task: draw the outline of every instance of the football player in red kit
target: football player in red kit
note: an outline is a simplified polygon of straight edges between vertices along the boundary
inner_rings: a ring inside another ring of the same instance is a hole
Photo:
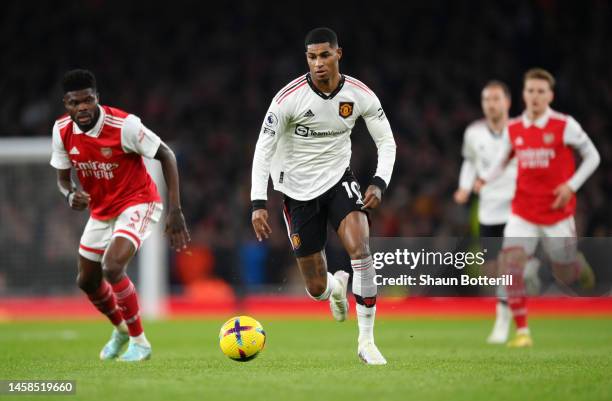
[[[527,323],[525,288],[522,274],[526,261],[534,253],[540,237],[551,261],[554,272],[558,280],[565,284],[580,280],[584,287],[592,284],[594,280],[592,271],[582,256],[577,251],[576,234],[574,218],[576,203],[575,193],[598,166],[600,159],[599,153],[588,136],[576,120],[570,116],[559,113],[549,108],[554,96],[555,79],[548,71],[538,68],[528,70],[524,77],[523,98],[526,108],[523,114],[509,122],[503,134],[504,145],[491,167],[479,180],[476,186],[480,186],[497,175],[511,153],[515,153],[518,163],[518,171],[515,194],[512,203],[512,210],[504,230],[504,239],[500,261],[502,270],[513,275],[512,285],[507,288],[508,302],[513,314],[517,329],[517,336],[507,344],[511,347],[525,347],[533,344]],[[580,154],[582,161],[576,170],[574,159],[574,149]]]
[[[90,71],[78,69],[67,72],[63,79],[64,103],[67,113],[55,122],[53,130],[51,165],[57,169],[58,188],[71,208],[78,211],[90,209],[90,216],[80,240],[77,283],[97,309],[108,317],[115,327],[110,339],[99,354],[102,361],[117,358],[124,345],[128,344],[127,350],[118,358],[122,361],[138,361],[151,358],[151,346],[145,336],[140,317],[136,290],[126,273],[127,265],[161,217],[163,205],[155,184],[145,168],[142,156],[159,160],[168,189],[168,209],[165,230],[173,248],[178,251],[185,248],[190,239],[180,205],[178,168],[174,154],[155,133],[142,124],[139,118],[116,108],[100,105],[95,76]],[[70,177],[73,168],[83,189],[77,189]]]

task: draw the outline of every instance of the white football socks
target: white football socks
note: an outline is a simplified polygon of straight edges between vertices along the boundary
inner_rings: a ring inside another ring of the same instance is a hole
[[[377,294],[377,287],[374,278],[376,273],[372,261],[372,256],[362,259],[355,259],[351,260],[351,264],[353,271],[352,291],[354,295],[363,301],[368,302],[375,298]],[[376,306],[367,307],[356,302],[356,309],[359,331],[359,335],[358,340],[359,344],[370,341],[374,341],[373,331],[376,311]]]
[[[365,298],[375,297],[377,294],[377,286],[374,279],[376,272],[373,266],[372,257],[370,256],[364,259],[355,259],[351,260],[351,264],[353,271],[353,275],[352,288],[353,294]]]
[[[329,299],[330,295],[334,295],[334,298],[338,298],[341,294],[338,293],[341,291],[341,285],[337,281],[337,280],[331,273],[327,272],[327,281],[326,288],[324,292],[318,296],[314,296],[310,294],[307,288],[306,291],[308,296],[313,299],[319,301],[324,301]]]
[[[370,307],[365,307],[364,305],[356,304],[356,309],[358,324],[359,331],[358,344],[362,344],[368,342],[374,342],[374,337],[373,333],[375,318],[376,306]]]
[[[139,335],[134,337],[130,336],[130,341],[131,343],[135,343],[142,346],[150,348],[151,346],[145,335],[145,333],[144,332]]]
[[[525,328],[521,328],[517,329],[516,333],[519,335],[523,335],[524,334],[529,335],[530,333],[530,331],[528,327],[523,327]]]

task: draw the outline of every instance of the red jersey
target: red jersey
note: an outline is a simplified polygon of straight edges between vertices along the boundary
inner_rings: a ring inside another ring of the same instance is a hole
[[[107,220],[117,216],[128,207],[138,204],[161,201],[156,185],[146,170],[142,156],[153,158],[161,142],[160,138],[142,124],[139,118],[118,109],[106,106],[100,106],[100,116],[95,126],[90,131],[83,133],[67,114],[56,121],[53,130],[53,150],[51,165],[59,169],[74,168],[84,191],[91,195],[90,209],[92,217],[99,220]]]
[[[556,187],[568,181],[573,175],[575,171],[575,162],[572,148],[566,142],[568,117],[559,113],[550,111],[533,124],[524,117],[513,120],[508,124],[507,130],[512,148],[517,157],[518,165],[518,170],[516,190],[512,205],[512,212],[517,215],[535,224],[551,225],[575,214],[576,202],[575,194],[563,209],[552,210],[551,206],[556,197],[553,193]]]

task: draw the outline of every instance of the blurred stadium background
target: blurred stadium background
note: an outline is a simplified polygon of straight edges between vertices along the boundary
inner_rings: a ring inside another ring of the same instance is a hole
[[[398,5],[389,1],[290,5],[280,2],[189,3],[180,1],[171,4],[91,0],[62,2],[5,2],[0,15],[0,98],[0,313],[18,314],[46,308],[60,314],[67,303],[52,303],[60,299],[76,299],[84,314],[95,313],[75,286],[77,244],[87,216],[69,210],[55,188],[55,171],[48,164],[51,129],[54,119],[63,113],[59,83],[64,72],[75,67],[89,68],[96,73],[102,102],[136,114],[175,150],[180,164],[183,206],[192,235],[191,255],[166,253],[164,243],[150,245],[148,261],[135,262],[130,272],[143,292],[143,271],[163,275],[146,286],[151,292],[150,316],[164,311],[156,301],[168,293],[184,309],[213,300],[232,303],[251,295],[304,295],[281,219],[278,194],[271,195],[272,240],[257,244],[250,226],[249,192],[252,154],[263,115],[276,91],[306,69],[303,51],[303,35],[313,27],[323,25],[336,29],[345,52],[340,70],[367,83],[379,95],[394,130],[398,153],[393,179],[382,206],[373,219],[373,236],[471,236],[474,209],[456,206],[452,200],[461,160],[460,149],[464,127],[481,115],[479,100],[481,86],[493,77],[509,83],[513,96],[512,116],[523,110],[520,95],[522,73],[529,67],[540,66],[552,70],[558,81],[554,108],[577,117],[600,151],[603,163],[579,193],[578,235],[604,237],[611,235],[612,145],[612,57],[610,53],[612,5],[605,1],[566,2],[553,0],[452,2],[439,0]],[[361,122],[353,131],[353,169],[364,184],[375,170],[376,150]],[[331,268],[347,267],[349,262],[331,235],[329,255]],[[147,266],[159,262],[158,271]]]

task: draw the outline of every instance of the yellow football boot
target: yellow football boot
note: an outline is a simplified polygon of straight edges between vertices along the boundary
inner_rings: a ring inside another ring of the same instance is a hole
[[[533,341],[530,335],[531,334],[527,334],[523,333],[524,334],[516,334],[516,336],[507,343],[507,347],[512,348],[521,348],[532,347],[533,345]]]

